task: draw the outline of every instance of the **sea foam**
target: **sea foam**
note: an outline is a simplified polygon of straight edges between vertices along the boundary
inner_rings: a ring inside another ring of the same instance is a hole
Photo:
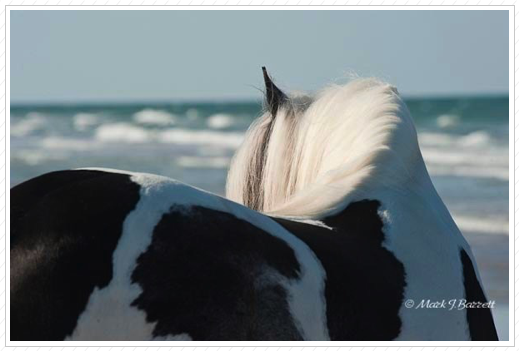
[[[176,124],[176,116],[166,111],[153,109],[145,109],[135,113],[133,116],[134,121],[140,124],[148,125],[161,126],[170,126]]]

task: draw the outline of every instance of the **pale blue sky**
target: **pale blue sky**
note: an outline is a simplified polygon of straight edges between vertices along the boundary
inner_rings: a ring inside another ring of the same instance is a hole
[[[315,90],[352,72],[365,76],[377,76],[395,84],[404,95],[431,95],[506,94],[508,90],[508,12],[504,11],[11,11],[11,102],[139,101],[160,100],[259,99],[257,88],[262,88],[261,65],[267,67],[281,87],[297,90]]]

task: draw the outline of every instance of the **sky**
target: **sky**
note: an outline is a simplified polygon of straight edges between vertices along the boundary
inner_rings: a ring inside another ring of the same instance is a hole
[[[508,11],[259,11],[41,11],[16,10],[10,12],[10,74],[11,102],[16,103],[53,102],[114,102],[260,99],[263,86],[261,66],[266,66],[278,85],[288,91],[315,91],[333,82],[340,82],[352,75],[375,76],[395,85],[404,96],[430,96],[508,94],[509,56]]]

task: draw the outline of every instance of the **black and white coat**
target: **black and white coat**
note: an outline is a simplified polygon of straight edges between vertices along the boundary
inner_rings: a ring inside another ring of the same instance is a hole
[[[296,181],[280,188],[289,189],[278,201],[267,190],[273,180],[268,152],[299,151],[297,142],[282,150],[273,144],[287,137],[302,138],[303,127],[288,127],[275,124],[301,114],[302,121],[324,97],[299,105],[290,103],[266,76],[269,112],[253,128],[267,128],[260,138],[249,136],[232,164],[228,194],[232,201],[161,176],[104,169],[86,169],[52,172],[30,180],[11,189],[10,322],[11,340],[497,340],[490,309],[407,308],[405,302],[455,300],[486,301],[471,251],[433,188],[416,144],[390,139],[388,155],[361,163],[362,182],[344,179],[332,184],[313,170],[298,175]],[[363,91],[400,101],[393,88],[373,82],[347,92],[348,97],[355,92],[361,100]],[[385,132],[400,136],[402,130],[414,132],[403,121],[406,117],[399,102],[396,116],[404,116]],[[413,162],[412,173],[399,174],[391,155]],[[303,183],[324,185],[315,190]],[[315,198],[316,191],[329,200]],[[289,167],[285,174],[293,174],[296,170]],[[299,213],[290,208],[307,208]],[[371,163],[368,173],[362,166]],[[277,127],[289,131],[284,136]],[[296,163],[304,169],[304,159]],[[394,166],[388,171],[385,161]]]

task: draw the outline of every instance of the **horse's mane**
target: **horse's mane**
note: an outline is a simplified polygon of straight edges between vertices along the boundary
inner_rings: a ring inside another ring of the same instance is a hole
[[[228,198],[259,211],[274,215],[317,218],[341,209],[353,199],[373,195],[376,189],[404,189],[406,182],[413,177],[417,162],[423,164],[413,123],[407,108],[394,87],[375,79],[356,79],[344,85],[336,85],[326,88],[314,97],[306,96],[291,97],[278,108],[274,116],[268,110],[250,127],[242,145],[234,157],[229,172],[226,191]]]

